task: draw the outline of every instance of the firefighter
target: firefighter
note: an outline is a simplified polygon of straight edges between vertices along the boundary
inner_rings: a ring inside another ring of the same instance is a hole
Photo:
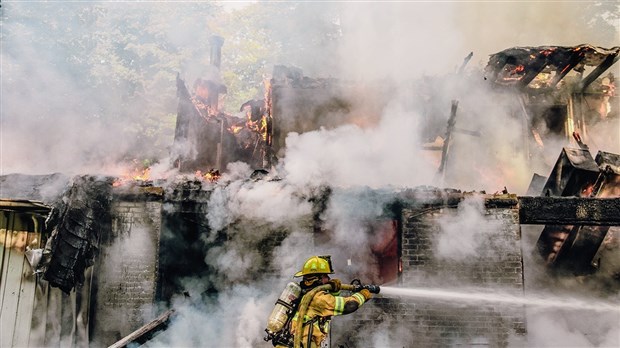
[[[324,291],[320,291],[316,293],[309,304],[304,320],[303,329],[303,335],[301,339],[302,347],[306,348],[323,347],[327,346],[330,320],[334,316],[353,313],[373,296],[368,289],[363,289],[348,297],[339,296],[341,285],[341,281],[337,279],[331,279],[329,275],[334,273],[332,268],[331,261],[329,256],[311,256],[304,264],[301,271],[297,272],[294,277],[302,277],[300,284],[303,294],[318,286],[328,284],[332,285],[332,292]],[[293,337],[297,334],[296,332],[298,316],[299,312],[295,312],[290,326]],[[281,345],[275,347],[286,347]]]

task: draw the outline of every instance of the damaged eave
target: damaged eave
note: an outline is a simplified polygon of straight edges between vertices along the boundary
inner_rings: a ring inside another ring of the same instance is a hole
[[[497,84],[509,86],[515,86],[520,89],[526,88],[531,81],[540,73],[544,71],[549,72],[555,71],[555,75],[547,88],[553,88],[572,70],[583,72],[585,67],[596,67],[593,71],[581,81],[577,89],[582,91],[620,58],[620,47],[605,48],[586,44],[575,46],[551,46],[529,47],[514,47],[501,51],[490,56],[486,70],[491,74],[490,79]],[[540,87],[535,89],[546,88]]]
[[[508,193],[496,194],[487,194],[483,192],[461,192],[460,190],[448,189],[441,189],[429,187],[428,188],[411,190],[402,193],[398,196],[398,200],[405,208],[416,210],[421,210],[435,208],[457,207],[464,199],[477,197],[484,200],[484,204],[486,208],[507,208],[516,207],[518,203],[518,199],[517,195]]]
[[[8,211],[36,213],[36,214],[45,215],[49,214],[51,207],[41,202],[37,201],[24,200],[20,200],[0,199],[0,210]]]
[[[604,226],[620,226],[620,198],[589,198],[567,197],[519,197],[519,218],[520,224],[546,225],[548,224],[579,225]]]
[[[118,200],[133,201],[137,200],[156,201],[161,201],[164,196],[164,189],[161,187],[150,185],[126,185],[128,186],[114,188],[113,192],[114,198]]]

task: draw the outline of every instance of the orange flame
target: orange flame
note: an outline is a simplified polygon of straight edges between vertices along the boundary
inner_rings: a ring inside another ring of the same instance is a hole
[[[548,56],[552,54],[555,50],[556,49],[544,49],[546,50],[541,50],[543,51],[539,52],[545,56]]]
[[[525,69],[524,65],[518,65],[509,73],[512,75],[517,74],[523,72]]]
[[[212,169],[203,175],[201,170],[199,170],[195,172],[195,176],[202,179],[206,180],[210,182],[216,182],[221,176],[219,170],[216,170]]]
[[[123,185],[132,181],[146,181],[150,180],[151,172],[151,167],[142,168],[138,167],[139,166],[135,166],[130,169],[125,173],[121,175],[113,182],[112,186],[117,187]]]
[[[236,134],[240,132],[243,128],[243,127],[238,125],[234,125],[230,127],[229,126],[229,131],[234,134]]]

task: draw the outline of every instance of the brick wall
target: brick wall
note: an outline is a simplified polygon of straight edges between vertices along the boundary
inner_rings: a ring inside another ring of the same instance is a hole
[[[438,252],[439,235],[443,233],[442,221],[450,220],[458,222],[459,211],[455,208],[427,207],[423,210],[406,208],[402,212],[403,225],[401,237],[402,267],[398,286],[405,288],[435,288],[458,293],[469,287],[482,288],[492,293],[499,290],[521,294],[523,290],[523,273],[517,205],[515,200],[499,200],[487,199],[480,217],[482,221],[475,233],[476,243],[474,252],[453,258]],[[476,303],[415,297],[390,297],[379,295],[355,314],[334,320],[332,346],[340,347],[393,345],[408,347],[482,346],[503,347],[524,339],[525,327],[525,313],[522,307],[505,305],[491,302]],[[470,244],[462,247],[472,249]]]
[[[147,194],[114,198],[112,233],[102,243],[100,262],[97,266],[93,337],[91,341],[93,346],[106,346],[127,335],[154,317],[150,305],[157,302],[156,288],[165,279],[158,279],[160,263],[159,257],[167,258],[169,254],[180,255],[176,249],[169,249],[166,235],[172,233],[190,240],[204,233],[205,224],[187,225],[178,222],[197,221],[197,217],[204,217],[207,197],[150,198]],[[469,286],[481,287],[494,291],[500,288],[521,294],[523,290],[523,274],[517,201],[486,198],[475,226],[477,242],[475,251],[455,258],[439,251],[440,236],[445,236],[446,221],[459,225],[461,211],[452,203],[437,201],[427,204],[419,200],[402,204],[399,217],[401,223],[399,248],[402,262],[402,270],[399,274],[398,285],[405,288],[428,287],[457,291]],[[332,347],[356,347],[371,346],[384,347],[505,346],[524,336],[525,328],[525,314],[523,308],[493,303],[471,303],[423,298],[387,296],[382,293],[353,315],[336,318],[332,323]],[[257,245],[261,252],[267,252],[277,246],[286,235],[285,231],[274,231]],[[208,246],[202,245],[196,251],[205,251]],[[208,265],[196,268],[208,270]],[[180,254],[188,256],[188,249]]]
[[[158,253],[161,224],[161,201],[148,200],[146,195],[135,199],[115,199],[112,206],[112,232],[101,241],[101,248],[97,265],[95,303],[93,337],[94,345],[108,345],[127,335],[155,317],[158,313],[152,313],[152,305],[155,301],[158,278]]]

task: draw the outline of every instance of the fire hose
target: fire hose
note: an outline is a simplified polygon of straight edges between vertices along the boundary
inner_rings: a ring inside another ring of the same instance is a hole
[[[298,315],[298,319],[296,323],[296,333],[294,336],[294,348],[301,348],[301,341],[303,334],[303,327],[305,315],[309,305],[316,293],[323,291],[328,291],[332,290],[332,286],[330,284],[326,284],[317,287],[308,292],[302,299],[299,308]],[[361,285],[358,280],[357,283],[351,284],[342,284],[340,287],[341,290],[345,290],[357,292],[361,291],[362,289],[366,289],[373,293],[379,293],[380,287],[376,285]]]

